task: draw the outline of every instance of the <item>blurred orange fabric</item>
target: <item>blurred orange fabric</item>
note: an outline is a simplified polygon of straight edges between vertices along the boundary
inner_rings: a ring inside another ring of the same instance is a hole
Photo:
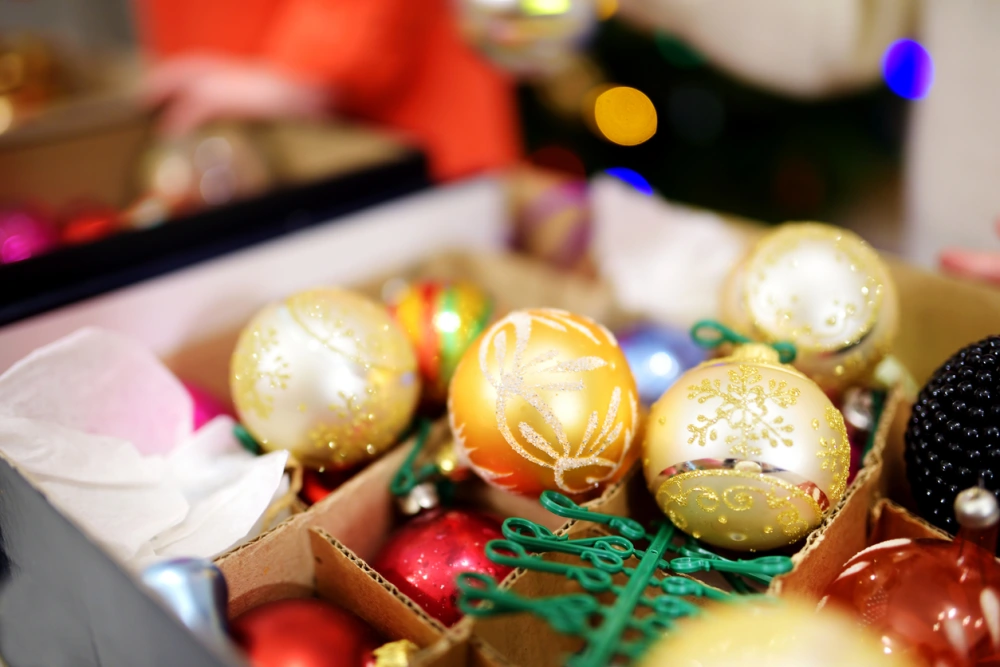
[[[155,58],[197,53],[235,56],[263,61],[294,78],[331,87],[339,111],[402,131],[428,150],[434,178],[445,180],[514,164],[520,152],[513,84],[507,76],[491,67],[463,41],[449,0],[138,0],[141,29],[146,43]]]

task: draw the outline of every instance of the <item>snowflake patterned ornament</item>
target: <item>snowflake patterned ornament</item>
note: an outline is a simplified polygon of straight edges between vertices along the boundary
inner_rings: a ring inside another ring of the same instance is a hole
[[[242,331],[232,357],[230,379],[232,395],[240,420],[264,450],[288,449],[302,464],[312,468],[346,469],[376,457],[392,446],[411,420],[421,390],[414,353],[408,339],[384,307],[353,292],[330,288],[302,291],[259,311]]]
[[[449,416],[459,456],[482,478],[494,486],[516,493],[536,496],[547,489],[575,496],[596,491],[625,472],[638,453],[632,443],[640,424],[636,386],[627,362],[612,333],[588,318],[552,308],[514,311],[488,329],[468,348],[454,374],[449,393]]]
[[[684,374],[652,407],[642,448],[645,477],[658,505],[676,526],[701,541],[719,547],[744,551],[768,550],[791,544],[806,536],[845,495],[849,470],[850,450],[843,417],[819,387],[791,366],[780,362],[778,352],[765,345],[747,344],[736,349],[732,356],[706,362]]]

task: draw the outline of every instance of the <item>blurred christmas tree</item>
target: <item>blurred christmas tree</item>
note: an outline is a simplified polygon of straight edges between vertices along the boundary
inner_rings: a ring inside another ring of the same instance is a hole
[[[550,94],[536,87],[523,86],[519,94],[528,154],[558,146],[576,155],[589,175],[613,167],[633,168],[668,198],[768,221],[795,219],[828,219],[837,208],[857,196],[865,182],[898,170],[905,102],[881,86],[865,93],[812,102],[788,99],[736,82],[711,67],[699,54],[667,34],[643,34],[614,19],[603,22],[588,52],[607,82],[634,87],[648,95],[657,109],[660,124],[656,136],[640,146],[624,147],[607,142],[590,131],[580,114],[557,113]]]

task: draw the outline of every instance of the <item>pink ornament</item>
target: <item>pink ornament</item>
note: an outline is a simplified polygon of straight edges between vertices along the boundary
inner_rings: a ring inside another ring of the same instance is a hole
[[[0,264],[7,264],[20,261],[49,252],[58,244],[58,236],[52,224],[43,216],[27,209],[0,209]]]
[[[842,607],[854,612],[860,623],[880,636],[885,654],[901,654],[917,660],[928,667],[971,667],[1000,664],[1000,567],[994,557],[999,511],[994,497],[987,491],[975,488],[960,493],[954,507],[962,530],[954,541],[931,539],[894,539],[877,544],[857,554],[845,564],[840,574],[827,588],[820,604]]]
[[[205,424],[218,416],[222,415],[233,416],[232,412],[220,401],[205,390],[193,384],[186,381],[181,381],[191,397],[194,404],[194,429],[198,430]]]

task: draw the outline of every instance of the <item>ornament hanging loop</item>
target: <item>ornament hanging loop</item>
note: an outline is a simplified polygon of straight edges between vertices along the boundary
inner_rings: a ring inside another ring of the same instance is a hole
[[[701,320],[693,325],[690,331],[691,338],[699,346],[706,349],[714,349],[724,344],[744,345],[756,342],[715,320]],[[796,348],[792,343],[782,341],[769,344],[779,355],[779,360],[784,364],[792,364],[796,357]]]
[[[417,434],[414,444],[403,463],[394,476],[390,485],[390,492],[398,498],[408,494],[419,485],[430,480],[438,470],[432,463],[417,467],[417,461],[425,446],[429,435],[430,427],[430,421],[426,419],[419,419],[417,427]]]

